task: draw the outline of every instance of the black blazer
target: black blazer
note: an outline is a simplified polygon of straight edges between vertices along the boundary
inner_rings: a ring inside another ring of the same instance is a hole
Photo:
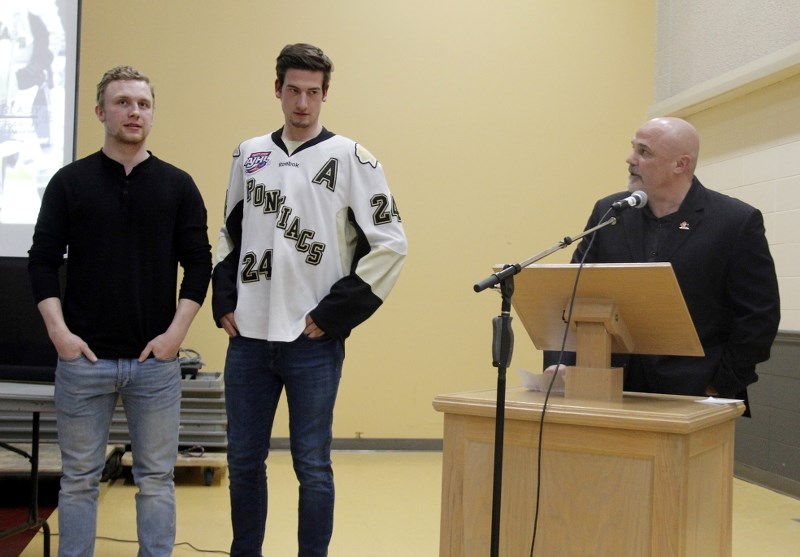
[[[705,352],[705,357],[659,356],[632,355],[614,358],[613,366],[625,366],[624,389],[630,391],[703,396],[708,385],[713,385],[722,397],[746,398],[746,386],[758,380],[755,368],[757,363],[768,359],[780,320],[779,294],[774,264],[768,247],[761,212],[746,203],[706,188],[695,178],[660,249],[656,261],[671,263]],[[648,261],[644,245],[645,209],[629,209],[617,215],[618,223],[598,230],[585,259],[585,263],[632,263]],[[619,192],[596,202],[586,229],[598,224],[613,202],[626,196],[629,192]],[[571,262],[579,263],[590,242],[590,234],[576,248]],[[546,353],[545,365],[554,364],[558,354]]]

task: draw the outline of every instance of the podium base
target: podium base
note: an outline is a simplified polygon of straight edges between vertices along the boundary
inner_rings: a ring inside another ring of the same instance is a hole
[[[623,394],[623,368],[616,368],[568,367],[565,376],[565,398],[587,399],[609,401],[621,401]]]

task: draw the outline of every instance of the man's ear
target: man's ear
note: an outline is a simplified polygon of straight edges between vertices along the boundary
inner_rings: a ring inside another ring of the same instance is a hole
[[[276,98],[280,99],[281,97],[281,84],[280,82],[277,78],[275,81],[275,94]]]
[[[100,105],[96,105],[95,110],[96,117],[97,117],[100,122],[104,122],[105,120],[105,114],[103,109]]]
[[[683,174],[687,172],[691,167],[692,160],[690,155],[684,154],[676,159],[674,168],[676,174]]]

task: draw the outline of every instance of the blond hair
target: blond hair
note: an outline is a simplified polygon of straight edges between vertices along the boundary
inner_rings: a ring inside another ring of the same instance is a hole
[[[126,80],[132,80],[146,82],[150,87],[150,91],[154,102],[155,98],[154,87],[150,83],[150,79],[145,75],[139,72],[136,68],[129,66],[117,66],[105,72],[101,80],[97,86],[97,90],[96,101],[98,106],[103,106],[105,92],[108,85],[113,81]]]

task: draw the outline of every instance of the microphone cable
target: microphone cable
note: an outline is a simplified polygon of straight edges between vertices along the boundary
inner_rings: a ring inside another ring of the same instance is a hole
[[[566,341],[567,339],[580,277],[587,257],[595,240],[598,231],[596,229],[591,235],[586,249],[579,263],[569,302],[564,332],[555,370],[547,388],[540,418],[538,436],[537,459],[536,489],[534,502],[535,510],[529,557],[534,557],[535,544],[537,535],[541,491],[542,447],[545,415],[553,386],[557,377],[564,357]],[[613,210],[613,207],[608,209],[598,222],[603,222]]]

